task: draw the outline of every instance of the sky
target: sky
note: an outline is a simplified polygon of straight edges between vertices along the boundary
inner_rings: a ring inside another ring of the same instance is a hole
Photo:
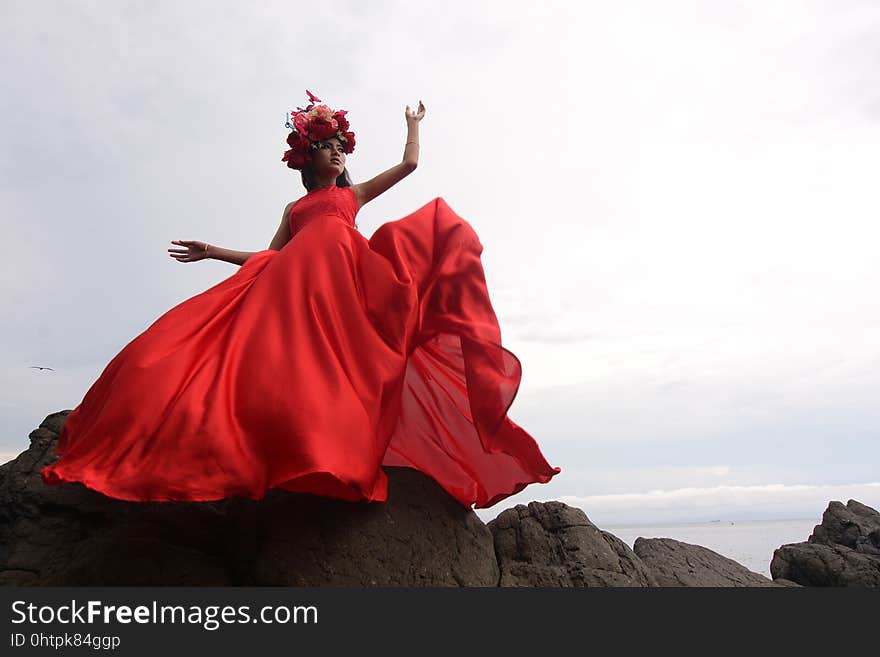
[[[876,192],[880,139],[880,5],[872,1],[467,2],[140,2],[4,0],[0,28],[0,64],[6,89],[0,100],[0,221],[8,248],[0,266],[0,463],[28,447],[28,435],[48,414],[75,407],[112,357],[165,311],[233,274],[238,266],[220,261],[180,263],[166,254],[172,239],[197,239],[237,250],[267,249],[286,204],[305,194],[298,175],[283,164],[286,112],[307,103],[305,89],[347,112],[358,142],[346,165],[358,183],[400,162],[406,138],[405,107],[425,103],[418,170],[359,211],[358,226],[365,236],[440,196],[481,236],[485,274],[504,342],[523,364],[523,380],[508,415],[535,438],[550,463],[563,469],[549,484],[536,484],[477,514],[486,521],[512,505],[556,499],[581,508],[595,524],[815,517],[818,522],[829,501],[854,499],[880,509],[880,263],[880,199]]]

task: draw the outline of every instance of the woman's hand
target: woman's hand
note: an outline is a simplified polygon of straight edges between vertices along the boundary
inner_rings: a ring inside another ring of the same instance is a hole
[[[423,104],[420,99],[419,104],[418,112],[413,113],[410,109],[409,105],[406,105],[405,116],[408,124],[411,123],[420,121],[424,117],[425,113],[425,108]]]
[[[204,242],[189,240],[172,240],[171,243],[187,247],[184,249],[168,249],[170,256],[175,258],[180,262],[194,262],[208,258],[208,244]]]

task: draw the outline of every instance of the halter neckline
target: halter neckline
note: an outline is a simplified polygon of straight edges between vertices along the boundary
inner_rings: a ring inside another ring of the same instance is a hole
[[[331,185],[323,187],[315,188],[311,190],[308,191],[308,193],[311,193],[326,189],[334,188],[338,186],[334,184],[331,184]]]

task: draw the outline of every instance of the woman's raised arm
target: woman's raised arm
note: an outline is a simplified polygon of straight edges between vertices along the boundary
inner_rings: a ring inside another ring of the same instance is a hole
[[[405,111],[405,115],[407,126],[407,137],[402,162],[377,175],[371,179],[353,186],[361,206],[387,190],[415,170],[418,164],[419,152],[419,122],[425,114],[425,107],[420,100],[418,112],[412,112],[407,104]]]

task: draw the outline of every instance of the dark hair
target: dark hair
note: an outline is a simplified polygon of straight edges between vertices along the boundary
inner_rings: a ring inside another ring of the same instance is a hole
[[[309,165],[305,165],[301,170],[301,176],[302,182],[307,191],[311,191],[315,186],[313,171]],[[353,182],[346,167],[344,167],[343,171],[336,179],[335,184],[339,187],[345,187],[352,186]]]

